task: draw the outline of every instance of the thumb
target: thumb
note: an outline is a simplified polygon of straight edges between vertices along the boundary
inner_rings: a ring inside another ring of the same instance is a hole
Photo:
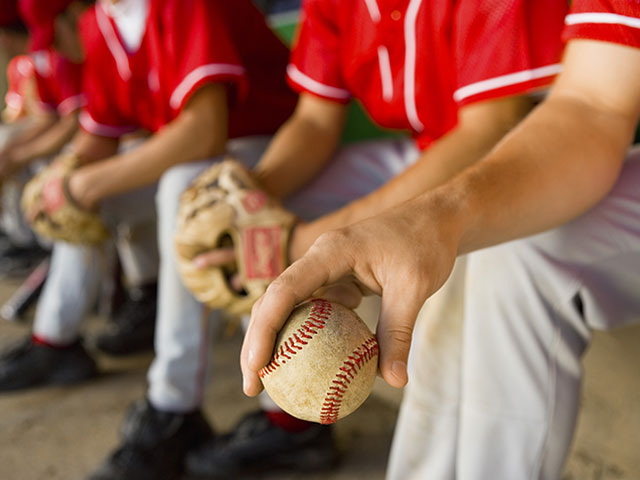
[[[415,321],[424,301],[419,295],[400,291],[396,292],[392,289],[383,290],[381,311],[377,331],[377,336],[380,349],[380,372],[385,381],[390,385],[397,388],[403,387],[408,382],[407,365]]]

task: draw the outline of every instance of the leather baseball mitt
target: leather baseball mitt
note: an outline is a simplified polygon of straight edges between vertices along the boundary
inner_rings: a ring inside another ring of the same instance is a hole
[[[287,265],[288,239],[296,217],[284,209],[259,186],[245,167],[234,160],[226,159],[204,171],[182,195],[178,218],[178,227],[175,239],[178,267],[184,283],[193,293],[196,298],[211,308],[225,310],[233,314],[249,313],[253,304],[264,292],[269,284]],[[192,260],[196,255],[230,244],[234,245],[237,272],[240,276],[244,291],[239,293],[231,288],[229,280],[235,269],[228,266],[204,269],[197,268]]]
[[[77,158],[72,154],[66,154],[57,158],[46,168],[29,181],[24,189],[21,202],[22,209],[31,226],[36,233],[49,239],[66,241],[71,243],[96,245],[100,243],[109,235],[98,214],[81,209],[75,204],[68,191],[68,181],[70,174],[77,164]]]

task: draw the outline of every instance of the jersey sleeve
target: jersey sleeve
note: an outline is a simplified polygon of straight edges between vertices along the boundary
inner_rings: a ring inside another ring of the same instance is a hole
[[[240,56],[234,44],[233,36],[219,3],[206,0],[174,0],[168,2],[162,13],[166,42],[165,46],[169,58],[165,60],[173,62],[173,78],[169,79],[170,105],[174,111],[180,111],[196,90],[208,83],[224,83],[233,87],[230,91],[234,92],[237,100],[241,100],[246,96],[248,87],[247,73]]]
[[[568,10],[568,3],[564,0],[484,0],[473,2],[460,2],[455,14],[454,27],[454,47],[456,78],[456,88],[453,99],[460,105],[488,99],[525,93],[550,83],[559,71],[563,44],[561,40],[564,18]]]
[[[635,0],[574,0],[569,14],[565,20],[565,27],[562,38],[567,41],[573,39],[590,39],[617,43],[634,47],[640,47],[640,2]]]
[[[306,0],[303,5],[299,27],[292,51],[290,64],[287,69],[287,78],[289,83],[296,92],[307,92],[326,99],[342,103],[347,103],[351,97],[341,74],[340,43],[340,28],[336,20],[336,13],[340,7],[337,2],[330,0]]]
[[[86,102],[82,86],[82,66],[71,62],[61,57],[56,63],[54,69],[54,76],[57,86],[57,110],[60,115],[64,116],[79,110]]]
[[[43,109],[58,113],[63,116],[71,113],[81,108],[86,101],[82,91],[82,66],[71,62],[56,52],[52,51],[42,51],[34,53],[34,70],[40,105]]]

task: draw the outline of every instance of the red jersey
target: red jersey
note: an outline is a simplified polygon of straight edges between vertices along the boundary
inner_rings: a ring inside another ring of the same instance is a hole
[[[109,11],[103,2],[98,2],[81,18],[80,31],[87,54],[84,83],[88,98],[88,106],[81,116],[81,126],[90,133],[115,137],[140,128],[155,132],[177,117],[186,103],[196,90],[208,83],[223,83],[227,87],[229,107],[229,138],[260,134],[272,134],[291,114],[296,102],[296,96],[286,84],[284,76],[289,51],[266,25],[263,15],[247,0],[148,0],[146,20],[136,51],[128,50]]]
[[[565,20],[566,26],[562,37],[567,40],[580,38],[607,41],[636,47],[640,47],[640,2],[636,0],[574,0],[570,13]]]
[[[54,111],[61,115],[66,115],[84,106],[85,102],[85,97],[82,91],[82,65],[73,63],[52,49],[36,51],[32,54],[34,71],[38,94],[43,109]]]
[[[423,149],[456,125],[458,107],[472,102],[526,92],[550,82],[560,69],[561,33],[568,3],[556,0],[375,0],[304,0],[300,27],[287,72],[289,82],[295,89],[339,102],[346,102],[353,97],[359,100],[375,122],[384,127],[411,131]]]
[[[5,96],[5,103],[8,109],[12,111],[15,119],[26,114],[25,96],[28,80],[34,77],[34,66],[31,57],[27,55],[20,55],[12,58],[7,67],[7,92]]]

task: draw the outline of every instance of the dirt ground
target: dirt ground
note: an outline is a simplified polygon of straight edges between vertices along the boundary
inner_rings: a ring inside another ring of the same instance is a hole
[[[118,428],[128,404],[144,395],[146,370],[152,355],[139,355],[125,359],[97,357],[102,373],[96,380],[68,388],[46,388],[0,396],[0,480],[80,480],[93,469],[117,443]],[[568,480],[640,480],[640,382],[637,371],[640,360],[640,329],[628,329],[617,332],[597,335],[585,361],[587,371],[582,409],[575,443],[564,478]],[[376,388],[376,393],[358,411],[336,424],[335,429],[338,444],[343,453],[341,464],[331,473],[286,474],[282,473],[260,476],[265,479],[305,479],[320,480],[383,479],[400,393]],[[257,402],[241,395],[238,356],[241,336],[237,333],[227,338],[219,332],[215,339],[212,375],[214,379],[206,394],[205,409],[216,430],[222,432],[230,429],[243,414],[256,408]],[[0,320],[0,348],[28,333],[28,324],[15,324]],[[0,281],[0,303],[15,289],[15,282]],[[87,339],[102,327],[103,321],[94,318],[87,324]]]

